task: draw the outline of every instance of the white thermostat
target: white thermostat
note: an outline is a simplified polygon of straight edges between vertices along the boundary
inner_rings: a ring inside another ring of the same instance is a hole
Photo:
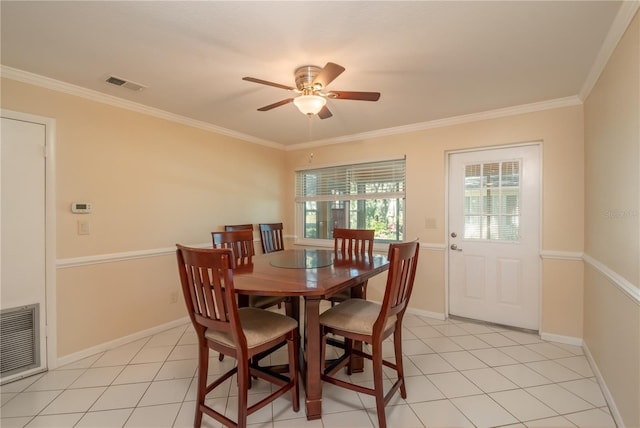
[[[92,208],[92,204],[87,202],[75,202],[71,204],[71,209],[72,213],[76,213],[83,214],[91,213]]]

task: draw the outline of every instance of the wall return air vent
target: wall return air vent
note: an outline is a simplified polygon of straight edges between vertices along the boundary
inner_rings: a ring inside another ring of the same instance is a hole
[[[40,366],[40,343],[39,320],[39,304],[33,304],[31,305],[8,309],[1,309],[0,314],[1,377],[5,378],[10,375],[16,374]]]
[[[129,89],[133,91],[140,91],[146,88],[146,86],[130,81],[114,76],[109,76],[106,80],[106,82],[111,84]]]

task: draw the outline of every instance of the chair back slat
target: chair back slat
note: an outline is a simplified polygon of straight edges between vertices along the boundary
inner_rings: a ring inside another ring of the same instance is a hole
[[[334,242],[334,249],[336,256],[347,259],[360,258],[364,256],[365,254],[371,256],[373,253],[373,247],[375,230],[371,229],[350,229],[336,228],[333,230]]]
[[[243,229],[243,230],[216,232],[212,232],[213,248],[227,248],[233,250],[234,264],[233,268],[251,265],[253,262],[252,258],[255,253],[253,241],[253,231],[248,229]]]
[[[253,232],[253,224],[238,224],[236,225],[225,225],[224,228],[225,231],[229,231],[246,230],[252,230]]]
[[[283,227],[283,223],[270,223],[266,224],[259,224],[263,254],[266,254],[278,251],[284,251]]]
[[[381,311],[376,323],[381,326],[385,325],[387,318],[394,315],[403,316],[412,293],[418,261],[419,251],[419,244],[417,240],[411,242],[392,244],[390,245],[388,254],[389,262],[389,267],[386,286]]]
[[[193,248],[177,245],[177,253],[178,266],[183,293],[188,312],[196,330],[207,328],[226,332],[231,331],[235,338],[241,335],[239,323],[233,281],[232,265],[234,256],[231,249],[207,249]]]

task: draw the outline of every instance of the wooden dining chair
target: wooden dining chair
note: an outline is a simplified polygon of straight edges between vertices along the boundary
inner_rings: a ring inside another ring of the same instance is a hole
[[[225,231],[229,231],[246,230],[252,230],[253,232],[253,224],[238,224],[236,225],[225,225],[224,228]]]
[[[253,224],[237,224],[235,225],[225,225],[224,228],[225,231],[232,231],[247,230],[251,230],[253,233]],[[253,255],[255,255],[255,247],[254,250]]]
[[[334,242],[334,251],[336,259],[341,260],[361,259],[367,257],[372,257],[374,240],[375,230],[371,229],[352,229],[336,228],[333,230]],[[333,307],[336,303],[344,301],[351,298],[351,290],[348,289],[328,298]],[[366,291],[367,281],[359,285],[362,289],[362,296],[366,299]]]
[[[253,257],[255,254],[253,236],[253,231],[248,229],[243,230],[229,231],[212,232],[213,248],[227,248],[232,249],[235,261],[235,268],[249,267],[253,262]]]
[[[232,248],[235,259],[235,269],[248,269],[252,264],[255,253],[252,229],[242,229],[241,230],[218,232],[212,232],[213,248]],[[253,295],[249,297],[249,306],[264,309],[277,305],[280,305],[285,302],[287,298],[282,296],[261,296]],[[291,311],[288,311],[289,316]]]
[[[253,231],[253,224],[238,224],[236,225],[225,225],[224,227],[225,231],[249,230]],[[277,302],[277,305],[279,309],[282,307],[282,304],[284,300],[283,298],[281,301]],[[253,255],[255,255],[255,247],[254,250]],[[264,300],[264,303],[267,303],[267,300]],[[274,305],[270,305],[268,306],[272,306]]]
[[[233,231],[228,231],[212,232],[213,248],[230,248],[233,252],[235,263],[235,269],[248,269],[252,264],[255,253],[252,229],[241,229]],[[286,297],[280,296],[266,296],[250,295],[248,306],[261,309],[267,309],[274,306],[280,307],[284,302],[287,315],[291,315],[292,310]],[[221,362],[225,356],[222,353],[218,355]]]
[[[399,388],[402,399],[407,398],[402,358],[402,320],[412,292],[419,254],[419,244],[417,240],[413,242],[390,244],[388,256],[390,262],[384,297],[381,304],[361,299],[349,299],[327,310],[320,315],[322,346],[322,361],[325,361],[327,334],[331,333],[345,338],[345,353],[325,369],[321,376],[323,381],[375,397],[379,428],[386,428],[385,406]],[[341,368],[348,365],[351,359],[355,354],[370,359],[373,363],[374,388],[367,388],[332,376]],[[397,372],[397,379],[386,395],[383,388],[383,365],[389,367]],[[395,363],[383,359],[383,341],[393,333]],[[353,341],[361,341],[370,344],[372,350],[370,354],[353,348]]]
[[[283,223],[264,223],[259,225],[263,253],[266,254],[278,251],[284,251],[283,228]]]
[[[177,244],[177,259],[182,288],[189,315],[198,338],[198,383],[194,427],[201,427],[203,413],[208,415],[224,425],[231,427],[246,427],[248,416],[289,391],[292,395],[292,407],[295,412],[299,411],[298,354],[298,338],[297,321],[285,315],[255,308],[238,308],[234,291],[233,272],[235,257],[231,249],[211,249],[189,248]],[[205,404],[206,395],[222,384],[237,373],[238,397],[238,412],[236,421],[232,420]],[[289,371],[288,378],[249,363],[253,356],[276,349],[284,343],[288,345]],[[237,365],[207,385],[209,348],[237,359]],[[248,406],[248,391],[251,376],[266,380],[279,388],[252,406]]]

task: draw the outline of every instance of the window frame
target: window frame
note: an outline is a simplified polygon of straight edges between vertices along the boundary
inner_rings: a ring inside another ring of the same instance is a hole
[[[463,241],[501,243],[515,243],[520,242],[520,233],[519,224],[521,216],[520,205],[521,179],[523,159],[518,158],[491,161],[475,162],[465,164],[465,180],[463,192],[463,212],[465,228],[462,238]],[[508,219],[516,222],[517,237],[502,238],[502,234],[508,235],[509,230],[503,230],[504,223]],[[480,220],[480,224],[476,228],[479,236],[468,236],[467,223],[472,218]],[[509,212],[508,197],[515,197],[516,203],[514,212]],[[468,178],[475,179],[479,184],[467,187],[466,181]],[[493,167],[497,166],[494,174],[485,174],[486,167]],[[477,169],[477,175],[468,175],[467,170],[471,167]],[[513,170],[517,171],[517,184],[513,185]],[[512,177],[509,185],[505,185],[505,177]],[[468,191],[475,191],[476,195],[468,195]],[[498,210],[493,210],[493,206],[497,206]],[[497,217],[498,221],[494,222]],[[494,191],[498,193],[490,193]],[[496,226],[495,230],[492,226]]]
[[[391,158],[317,166],[302,167],[295,170],[294,198],[296,218],[296,231],[295,244],[322,247],[333,247],[333,238],[305,238],[306,227],[305,206],[309,202],[327,202],[349,207],[351,213],[359,211],[353,209],[353,204],[360,205],[366,200],[385,199],[400,201],[395,206],[397,221],[401,221],[402,229],[399,240],[375,238],[374,249],[382,251],[387,248],[389,243],[402,242],[406,236],[406,156]],[[316,173],[322,177],[324,182],[335,182],[335,185],[317,184],[312,195],[307,193],[308,182],[304,178],[311,173]],[[365,190],[364,185],[371,185],[396,183],[395,188],[391,192],[388,186],[377,187],[375,192]],[[331,234],[332,226],[328,226],[327,234]],[[351,222],[347,216],[347,228]]]

